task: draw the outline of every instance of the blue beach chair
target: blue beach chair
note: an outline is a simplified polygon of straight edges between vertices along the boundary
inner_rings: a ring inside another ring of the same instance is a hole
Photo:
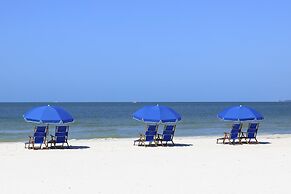
[[[147,145],[144,143],[148,142],[150,146],[153,142],[156,146],[157,145],[157,141],[156,139],[158,127],[158,125],[147,125],[146,129],[145,134],[140,134],[140,138],[136,140],[134,140],[134,146],[138,141],[138,145],[145,145],[143,146]]]
[[[68,136],[69,126],[56,126],[55,133],[55,135],[51,135],[51,140],[47,143],[50,143],[51,147],[55,147],[58,145],[56,144],[61,144],[62,149],[66,143],[67,147],[69,147],[68,140]]]
[[[48,126],[36,126],[34,130],[34,134],[31,136],[29,136],[29,141],[25,143],[25,148],[32,149],[36,149],[35,144],[39,144],[39,149],[41,149],[43,144],[44,144],[47,149],[48,145],[46,139],[48,128]]]
[[[176,125],[165,125],[164,128],[163,133],[158,135],[158,141],[162,144],[160,145],[164,145],[163,142],[167,142],[166,143],[167,146],[168,142],[170,142],[174,145],[175,145],[173,141],[173,139],[175,131]]]
[[[242,132],[242,137],[240,138],[245,139],[246,143],[251,143],[251,140],[254,139],[255,141],[255,143],[259,143],[256,137],[257,135],[258,129],[259,127],[259,123],[249,123],[249,125],[247,131],[248,132]]]
[[[219,143],[219,140],[222,140],[222,142],[224,145],[226,140],[228,140],[229,143],[235,144],[235,142],[237,139],[240,144],[241,142],[241,138],[240,140],[242,125],[241,123],[234,123],[232,126],[230,133],[225,132],[224,135],[224,137],[220,138],[217,139],[217,143]]]

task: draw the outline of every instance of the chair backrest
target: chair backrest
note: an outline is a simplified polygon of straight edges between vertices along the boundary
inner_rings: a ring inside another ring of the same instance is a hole
[[[177,125],[165,125],[162,136],[162,139],[165,141],[172,141],[173,139],[176,126]]]
[[[176,126],[174,125],[165,125],[164,130],[164,131],[168,130],[166,131],[174,131]]]
[[[55,132],[55,136],[57,136],[57,133],[65,133],[65,136],[68,136],[69,126],[56,126]]]
[[[68,134],[69,126],[56,126],[55,133],[55,139],[56,143],[66,143],[68,138]]]
[[[43,133],[47,131],[47,126],[36,126],[35,128],[35,132],[43,132]]]
[[[46,138],[46,134],[48,133],[44,132],[35,132],[33,136],[34,139],[34,143],[40,144],[44,143],[44,142]]]
[[[238,132],[234,132],[230,133],[230,139],[238,139],[240,133]]]
[[[154,141],[155,137],[157,134],[158,125],[147,125],[145,133],[145,141]]]
[[[232,126],[232,128],[230,134],[230,139],[238,139],[241,132],[242,126],[242,124],[240,123],[234,123]]]
[[[66,143],[67,139],[67,137],[66,132],[57,132],[55,135],[55,139],[56,143]]]
[[[147,131],[157,131],[157,125],[149,125],[148,124],[146,132]]]
[[[232,131],[241,131],[242,125],[241,123],[234,123],[232,126],[231,132]]]
[[[247,137],[250,138],[255,138],[256,137],[259,125],[259,123],[249,123],[249,125],[247,131]]]
[[[146,131],[145,134],[145,141],[154,141],[155,137],[157,133],[156,131]]]

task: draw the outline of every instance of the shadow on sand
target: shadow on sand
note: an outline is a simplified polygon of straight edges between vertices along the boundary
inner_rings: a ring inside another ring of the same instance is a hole
[[[159,146],[170,147],[186,147],[193,146],[193,144],[188,144],[178,143],[173,144],[175,145],[171,144],[166,145],[164,144]]]
[[[160,145],[162,144],[157,145],[153,144],[147,145],[138,145],[138,147],[186,147],[193,146],[193,144],[188,144],[176,143],[173,145],[174,144],[169,144],[165,145],[167,144],[164,144]]]
[[[224,143],[219,143],[217,144],[226,145],[257,145],[261,144],[262,145],[267,145],[272,143],[270,142],[264,142],[262,141],[257,143],[255,142],[248,143],[244,142],[240,143],[242,144],[235,142],[237,143],[231,143],[227,142],[223,144]]]
[[[271,142],[260,142],[257,144],[262,144],[263,145],[267,144],[271,144]],[[257,143],[248,143],[250,144],[254,144],[255,145]]]
[[[87,146],[74,146],[70,145],[69,147],[63,146],[65,147],[59,146],[58,146],[50,148],[51,149],[70,149],[68,150],[73,149],[87,149],[91,147]]]

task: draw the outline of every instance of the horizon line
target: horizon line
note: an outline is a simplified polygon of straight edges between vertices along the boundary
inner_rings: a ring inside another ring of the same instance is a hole
[[[0,103],[259,103],[284,102],[291,102],[291,100],[278,100],[276,101],[0,101]]]

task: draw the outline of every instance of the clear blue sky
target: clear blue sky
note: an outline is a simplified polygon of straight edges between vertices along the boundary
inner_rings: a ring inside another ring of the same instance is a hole
[[[291,99],[291,1],[246,0],[238,1],[218,1],[214,0],[188,1],[153,0],[139,1],[114,0],[98,1],[25,0],[0,1],[0,101],[272,101],[282,99]]]

